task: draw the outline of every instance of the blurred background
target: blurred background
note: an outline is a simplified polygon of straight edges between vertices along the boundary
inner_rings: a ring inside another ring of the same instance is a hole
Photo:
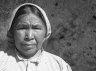
[[[50,38],[48,39],[47,43],[44,48],[45,50],[49,52],[57,55],[61,57],[68,63],[69,63],[72,68],[73,71],[96,71],[96,0],[0,0],[0,49],[6,49],[6,33],[8,29],[9,24],[11,15],[13,10],[19,5],[25,3],[25,2],[34,3],[38,5],[43,8],[46,12],[51,23],[52,29],[52,34]]]

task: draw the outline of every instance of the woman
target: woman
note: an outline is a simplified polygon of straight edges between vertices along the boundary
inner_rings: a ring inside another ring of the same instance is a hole
[[[34,4],[28,3],[26,3],[21,5],[14,10],[10,24],[10,26],[8,30],[7,37],[8,35],[8,41],[10,45],[11,43],[11,49],[7,50],[6,52],[2,51],[0,53],[0,71],[72,71],[69,65],[61,58],[57,56],[47,52],[43,50],[42,46],[45,40],[46,41],[48,39],[51,33],[51,28],[50,23],[46,15],[46,14],[43,9],[38,6]]]

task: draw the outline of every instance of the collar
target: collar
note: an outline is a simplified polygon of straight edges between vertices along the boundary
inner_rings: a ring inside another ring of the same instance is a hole
[[[32,63],[39,63],[42,55],[43,50],[39,49],[41,50],[38,50],[36,54],[30,58],[29,59],[25,59],[25,58],[21,56],[17,50],[15,50],[17,57],[19,61],[28,61]]]

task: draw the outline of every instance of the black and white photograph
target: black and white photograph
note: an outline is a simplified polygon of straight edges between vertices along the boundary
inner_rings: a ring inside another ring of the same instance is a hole
[[[0,71],[96,71],[96,0],[0,0]]]

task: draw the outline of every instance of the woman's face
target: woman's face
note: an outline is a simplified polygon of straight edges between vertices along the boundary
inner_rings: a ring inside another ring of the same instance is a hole
[[[38,50],[42,48],[42,45],[45,38],[46,33],[46,29],[44,24],[41,19],[37,16],[33,14],[23,14],[25,15],[21,15],[18,19],[17,21],[17,25],[15,29],[14,38],[16,47],[19,52],[25,56],[29,56],[29,57],[34,55]]]

